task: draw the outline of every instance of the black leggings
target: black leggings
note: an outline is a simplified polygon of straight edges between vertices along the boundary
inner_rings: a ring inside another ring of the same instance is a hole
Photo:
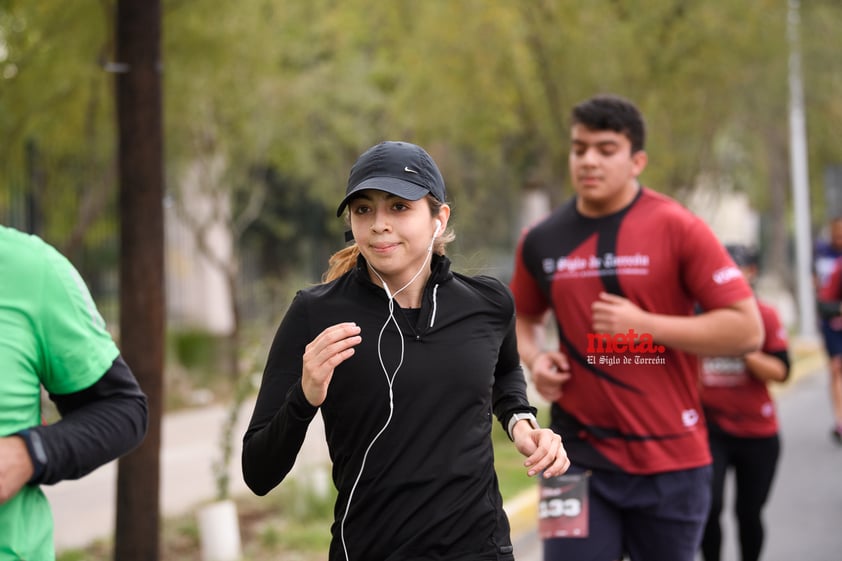
[[[764,531],[761,515],[763,507],[769,495],[775,473],[780,450],[780,441],[778,435],[762,438],[738,438],[714,429],[710,433],[710,447],[713,458],[712,503],[702,542],[702,552],[705,561],[720,561],[722,534],[720,524],[720,516],[723,506],[723,496],[726,473],[731,466],[735,469],[735,511],[738,523],[741,561],[758,561],[764,538]]]

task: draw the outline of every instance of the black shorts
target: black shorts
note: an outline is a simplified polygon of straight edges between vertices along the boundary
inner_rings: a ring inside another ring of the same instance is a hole
[[[544,561],[618,561],[625,554],[633,561],[695,561],[698,552],[711,501],[711,465],[698,468],[651,475],[637,475],[597,470],[593,470],[589,482],[589,532],[587,538],[571,537],[544,539]],[[567,473],[583,472],[583,468],[574,465]]]
[[[822,334],[826,351],[829,357],[839,356],[842,355],[842,331],[833,329],[825,320],[821,324]]]

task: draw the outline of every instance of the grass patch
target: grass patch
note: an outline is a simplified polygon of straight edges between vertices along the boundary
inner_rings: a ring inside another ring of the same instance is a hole
[[[504,501],[511,499],[536,485],[536,479],[527,476],[527,471],[523,463],[525,458],[516,448],[499,422],[495,422],[492,432],[492,439],[494,447],[495,461],[495,469],[497,473],[500,491]]]

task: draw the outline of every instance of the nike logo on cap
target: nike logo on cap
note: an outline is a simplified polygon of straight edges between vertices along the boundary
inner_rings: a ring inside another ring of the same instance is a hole
[[[407,166],[405,166],[404,171],[409,173],[418,174],[419,172],[410,168]]]

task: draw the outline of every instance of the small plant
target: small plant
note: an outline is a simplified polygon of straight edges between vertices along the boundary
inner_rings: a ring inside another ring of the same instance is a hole
[[[281,533],[275,528],[267,527],[262,532],[260,536],[260,543],[264,548],[272,550],[278,549],[282,541]]]
[[[216,500],[225,500],[229,498],[230,492],[230,466],[234,450],[234,431],[236,427],[242,405],[253,389],[251,376],[243,376],[234,383],[234,395],[229,405],[226,417],[222,425],[219,444],[220,448],[220,457],[211,465],[216,484]]]
[[[57,561],[84,561],[87,557],[87,552],[80,550],[73,549],[75,550],[68,550],[60,553],[57,557]]]

